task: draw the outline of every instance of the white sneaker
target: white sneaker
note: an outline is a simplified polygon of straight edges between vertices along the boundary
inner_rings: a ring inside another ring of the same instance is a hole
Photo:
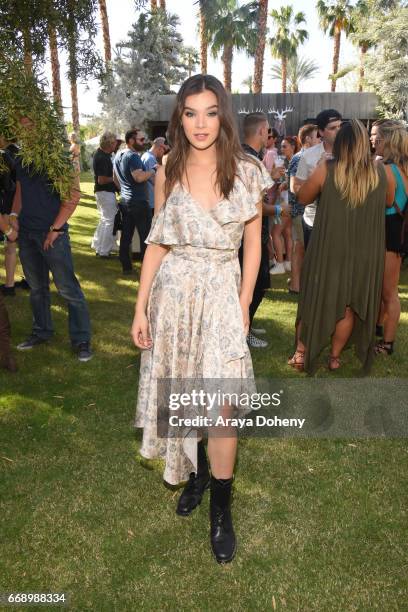
[[[265,329],[263,328],[255,328],[251,327],[250,332],[250,333],[258,335],[264,335],[267,333]]]
[[[285,260],[284,263],[285,271],[287,272],[291,272],[291,262]]]
[[[273,275],[277,275],[286,273],[285,267],[283,263],[277,263],[271,271],[270,269],[270,274]]]
[[[268,346],[268,342],[258,338],[255,336],[250,332],[247,337],[247,341],[248,345],[252,348],[264,348]]]

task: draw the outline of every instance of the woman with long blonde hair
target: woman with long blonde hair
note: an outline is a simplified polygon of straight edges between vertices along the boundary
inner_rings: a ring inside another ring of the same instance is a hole
[[[385,265],[382,292],[382,303],[377,330],[379,336],[383,331],[383,338],[376,345],[376,353],[389,355],[393,353],[393,347],[400,316],[401,309],[398,288],[403,248],[404,219],[408,197],[408,133],[402,122],[389,120],[378,125],[375,140],[376,153],[382,156],[388,178],[392,185],[393,199],[392,206],[387,208],[385,220],[386,228],[386,244]]]
[[[369,370],[374,353],[376,319],[380,302],[382,280],[384,265],[384,247],[385,239],[384,216],[386,201],[390,204],[392,196],[383,165],[375,163],[371,157],[368,134],[363,124],[356,119],[344,124],[338,133],[334,144],[332,160],[322,162],[299,190],[298,201],[306,205],[320,196],[313,233],[305,258],[302,274],[297,319],[297,339],[296,350],[288,364],[298,369],[313,373],[316,368],[318,356],[331,339],[331,348],[328,365],[330,370],[337,370],[340,366],[340,355],[347,342],[352,342],[365,371]]]

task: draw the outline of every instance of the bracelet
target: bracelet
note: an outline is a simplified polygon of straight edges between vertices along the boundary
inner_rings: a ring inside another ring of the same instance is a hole
[[[19,215],[15,212],[11,212],[9,215],[9,217],[14,217],[18,218]]]
[[[9,229],[3,234],[7,237],[11,235],[13,233],[14,229],[12,226],[9,226]]]
[[[280,217],[282,210],[282,209],[281,205],[277,204],[275,204],[275,217]]]

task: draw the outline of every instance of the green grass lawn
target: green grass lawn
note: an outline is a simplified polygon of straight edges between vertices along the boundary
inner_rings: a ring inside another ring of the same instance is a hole
[[[89,303],[93,327],[95,357],[90,363],[79,363],[70,352],[65,305],[53,289],[53,314],[56,332],[53,342],[18,356],[20,371],[15,377],[0,373],[0,489],[1,531],[0,592],[68,592],[72,611],[195,610],[381,611],[408,610],[407,500],[408,446],[405,439],[376,439],[370,440],[242,439],[236,476],[233,511],[239,546],[236,560],[226,567],[216,564],[210,553],[208,531],[208,496],[189,519],[177,517],[174,510],[179,492],[163,486],[159,461],[148,465],[137,457],[141,436],[132,429],[136,396],[139,357],[128,336],[137,288],[137,280],[121,277],[119,260],[98,260],[89,247],[97,216],[90,175],[83,175],[84,196],[71,222],[71,235],[76,271]],[[258,321],[268,329],[269,349],[253,353],[256,375],[280,378],[297,375],[285,365],[292,346],[296,301],[286,292],[285,277],[274,278],[274,286],[260,309]],[[377,359],[372,376],[406,377],[408,348],[408,274],[405,270],[401,278],[402,316],[395,356]],[[14,345],[30,332],[31,317],[27,293],[20,291],[15,298],[7,298],[13,331]],[[358,365],[350,350],[346,351],[341,376],[356,376]],[[329,376],[323,366],[317,376]]]

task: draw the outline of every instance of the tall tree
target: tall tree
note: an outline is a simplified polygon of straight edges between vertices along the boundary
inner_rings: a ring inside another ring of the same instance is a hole
[[[371,18],[367,26],[366,35],[373,45],[373,50],[367,54],[365,65],[365,79],[368,85],[374,89],[380,100],[379,111],[381,115],[387,118],[403,119],[408,120],[408,88],[407,84],[408,64],[408,12],[407,3],[405,2],[393,10],[379,13]]]
[[[179,24],[178,17],[161,10],[151,13],[141,13],[129,32],[127,39],[116,46],[116,57],[112,63],[111,72],[106,76],[100,96],[105,123],[111,130],[126,131],[131,125],[136,126],[146,125],[147,121],[157,113],[159,96],[171,93],[173,89],[181,84],[187,75],[188,66],[185,61],[187,53],[178,30]]]
[[[111,47],[110,36],[108,15],[107,11],[106,0],[99,0],[99,5],[102,27],[104,50],[105,62],[107,66],[111,60]]]
[[[295,55],[290,58],[287,63],[287,81],[289,85],[289,89],[291,93],[298,93],[300,84],[301,82],[313,78],[319,71],[319,66],[312,60]],[[276,79],[282,80],[282,64],[279,61],[272,66],[271,72],[271,76]]]
[[[57,0],[64,4],[63,19],[60,25],[60,31],[68,56],[68,77],[70,82],[72,114],[72,120],[74,131],[79,133],[79,117],[78,90],[77,86],[78,80],[84,80],[92,76],[97,77],[101,75],[102,69],[102,61],[94,46],[94,40],[97,30],[95,15],[97,7],[97,0]]]
[[[373,43],[368,34],[370,30],[370,23],[372,19],[385,14],[389,11],[399,8],[403,8],[404,4],[399,2],[399,0],[358,0],[355,6],[352,10],[351,16],[352,20],[351,39],[354,44],[358,46],[360,54],[359,77],[359,92],[363,92],[365,79],[365,61],[367,53],[373,45]]]
[[[61,91],[60,68],[56,27],[50,22],[48,26],[49,40],[51,71],[52,83],[53,99],[59,113],[62,114],[62,96]]]
[[[47,19],[48,18],[49,6],[48,2],[43,0],[0,0],[0,37],[4,43],[4,48],[8,47],[14,49],[17,58],[22,58],[25,72],[29,75],[32,74],[34,65],[37,61],[41,62],[43,59],[48,40]]]
[[[188,73],[188,77],[190,77],[195,69],[199,62],[199,56],[197,50],[193,47],[187,45],[181,53],[181,57],[183,61],[187,68]]]
[[[258,5],[258,40],[255,53],[254,72],[253,81],[251,86],[254,94],[258,94],[262,92],[264,61],[265,46],[266,44],[267,22],[268,0],[259,0]]]
[[[208,25],[213,17],[213,14],[217,12],[218,4],[219,0],[196,0],[195,4],[199,6],[199,26],[200,48],[200,69],[202,74],[207,74],[208,56],[209,33],[209,29]]]
[[[318,0],[316,5],[319,17],[320,26],[325,33],[329,32],[329,36],[333,38],[334,42],[332,74],[338,74],[341,42],[341,36],[343,31],[348,36],[353,31],[352,6],[349,0],[334,0],[325,2],[325,0]],[[336,80],[332,78],[331,83],[331,91],[336,92]]]
[[[289,5],[280,8],[280,10],[273,9],[270,14],[274,23],[274,35],[270,40],[271,51],[272,55],[281,61],[282,73],[282,92],[286,94],[287,88],[287,70],[288,60],[297,54],[298,47],[308,38],[308,32],[300,27],[302,24],[306,24],[305,14],[302,12],[294,13],[293,6]]]
[[[221,58],[223,65],[224,81],[224,85],[227,91],[231,91],[233,54],[235,50],[243,50],[250,55],[254,55],[256,46],[256,40],[257,10],[256,3],[252,2],[239,6],[238,0],[219,0],[217,10],[209,19],[207,25],[209,36],[209,40],[213,57],[217,57],[221,52]]]

